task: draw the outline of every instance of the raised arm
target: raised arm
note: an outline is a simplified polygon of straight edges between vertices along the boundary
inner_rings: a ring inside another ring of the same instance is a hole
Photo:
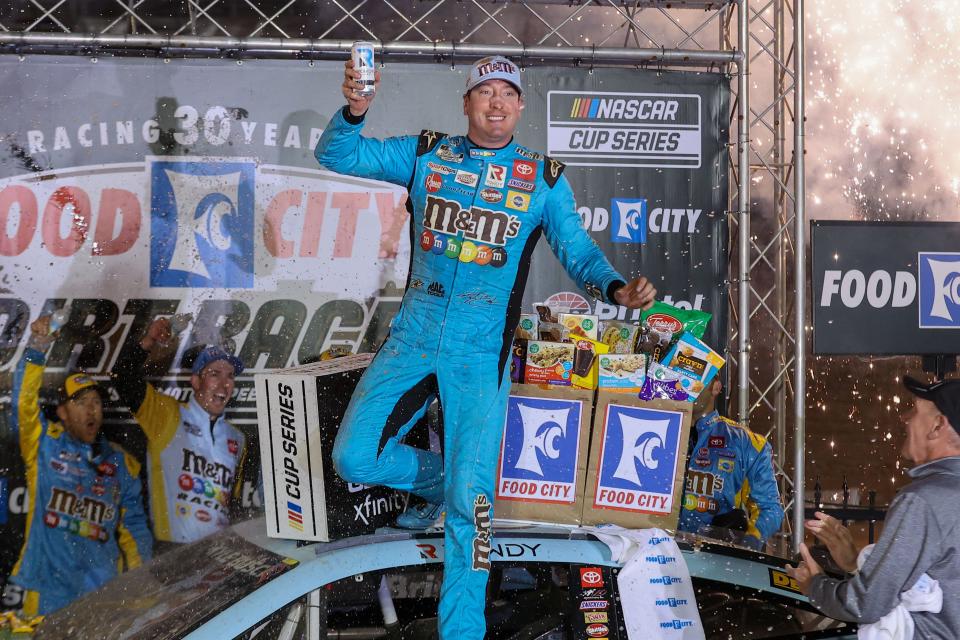
[[[417,136],[394,137],[383,140],[365,137],[361,135],[366,112],[374,96],[363,98],[355,94],[357,72],[353,70],[353,61],[348,61],[345,66],[344,82],[341,90],[349,103],[334,114],[324,131],[315,150],[315,157],[321,165],[333,171],[347,175],[385,181],[402,186],[407,186],[412,178],[416,159]],[[381,75],[377,72],[377,85]]]
[[[13,435],[17,437],[21,455],[28,468],[36,463],[38,447],[43,430],[46,426],[46,420],[42,414],[39,402],[39,397],[45,365],[45,351],[54,337],[50,331],[50,316],[42,316],[30,324],[31,333],[27,347],[14,372],[12,395],[14,405],[10,423]]]

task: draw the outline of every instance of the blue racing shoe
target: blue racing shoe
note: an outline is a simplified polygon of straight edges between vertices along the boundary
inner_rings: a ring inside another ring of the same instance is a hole
[[[425,502],[416,507],[410,506],[401,514],[397,518],[395,525],[399,528],[411,530],[422,530],[432,528],[436,529],[443,528],[446,509],[443,502],[437,504]]]

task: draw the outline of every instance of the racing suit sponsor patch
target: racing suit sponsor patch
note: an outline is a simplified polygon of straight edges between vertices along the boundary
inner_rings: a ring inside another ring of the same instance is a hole
[[[473,544],[472,569],[480,571],[489,571],[491,566],[489,557],[491,549],[491,518],[490,514],[491,506],[485,495],[479,494],[474,501],[474,523],[476,532]]]
[[[468,171],[458,170],[455,176],[455,182],[471,187],[476,187],[479,180],[479,175]]]
[[[447,162],[456,163],[462,163],[464,154],[455,152],[448,144],[442,144],[437,148],[436,155],[437,157]]]
[[[485,186],[499,189],[505,187],[507,168],[502,165],[491,164],[487,166],[484,182]]]

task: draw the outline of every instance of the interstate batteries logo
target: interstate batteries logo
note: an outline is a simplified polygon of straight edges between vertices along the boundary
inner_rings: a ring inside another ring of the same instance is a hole
[[[591,166],[699,168],[701,164],[701,96],[692,94],[658,94],[551,91],[548,95],[548,154],[570,165]]]

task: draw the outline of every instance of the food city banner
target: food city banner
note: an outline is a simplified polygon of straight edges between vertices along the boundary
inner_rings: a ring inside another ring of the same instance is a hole
[[[813,221],[812,230],[814,352],[820,354],[907,355],[960,354],[960,223],[942,222],[877,222]]]
[[[368,352],[381,340],[400,301],[411,251],[403,188],[339,175],[318,167],[311,153],[331,115],[342,105],[342,62],[207,60],[0,56],[0,307],[0,397],[9,402],[12,372],[25,347],[28,323],[42,313],[69,306],[66,324],[48,353],[47,387],[52,391],[69,370],[83,368],[103,381],[121,352],[133,348],[146,325],[158,315],[193,314],[176,347],[151,367],[162,390],[186,399],[191,348],[217,341],[241,355],[248,369],[238,382],[230,418],[252,436],[255,418],[252,373],[308,362],[333,344]],[[726,336],[727,162],[728,79],[720,74],[530,67],[524,71],[526,106],[518,133],[519,142],[566,162],[584,226],[627,278],[642,273],[652,278],[665,301],[714,313],[710,342],[722,351]],[[364,132],[381,137],[431,129],[463,134],[462,93],[468,66],[388,62]],[[588,298],[567,278],[543,241],[534,258],[524,304],[549,299],[608,318],[635,315]],[[15,448],[6,448],[0,463],[10,507],[0,535],[22,528],[24,501]],[[127,419],[122,406],[107,411],[110,423]]]

